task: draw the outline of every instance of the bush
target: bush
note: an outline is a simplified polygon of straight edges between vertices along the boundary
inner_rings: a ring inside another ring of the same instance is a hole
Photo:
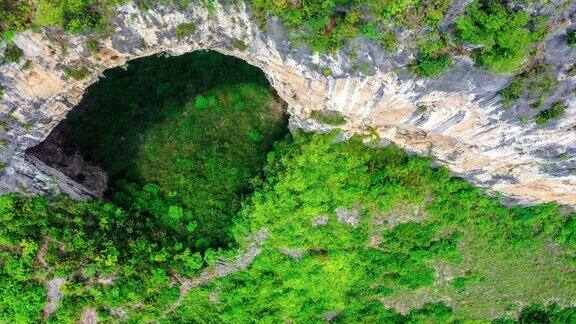
[[[530,66],[521,73],[515,76],[509,85],[499,92],[504,106],[508,106],[519,98],[524,95],[528,103],[535,108],[537,108],[541,106],[546,98],[551,94],[558,84],[558,80],[553,66],[538,62]]]
[[[193,23],[180,23],[176,28],[176,36],[178,40],[182,40],[192,35],[196,30],[196,25]]]
[[[432,77],[437,76],[445,72],[450,69],[453,65],[452,58],[448,54],[444,54],[436,56],[430,56],[423,53],[415,62],[412,66],[412,70],[418,75],[428,77]]]
[[[104,12],[106,5],[111,6],[117,5],[112,1],[103,1],[100,8],[91,0],[61,0],[57,1],[49,0],[39,0],[35,16],[35,20],[38,24],[46,26],[61,26],[66,30],[72,32],[80,32],[89,29],[98,29],[105,23],[106,19],[98,9]]]
[[[99,44],[98,40],[94,39],[90,39],[87,43],[87,47],[92,54],[97,54],[99,50]]]
[[[540,126],[544,126],[555,120],[559,118],[564,114],[566,107],[564,103],[560,101],[556,101],[548,108],[539,112],[536,116],[535,119],[536,124]]]
[[[571,47],[576,47],[576,30],[569,32],[568,35],[567,41],[568,45],[573,46]]]
[[[418,45],[418,56],[411,66],[411,70],[418,75],[428,77],[433,77],[441,74],[449,69],[453,66],[453,62],[452,58],[448,53],[448,43],[445,37],[437,30],[433,30],[420,37],[417,41]]]
[[[475,45],[480,47],[473,50],[474,58],[479,65],[495,72],[509,72],[517,70],[528,55],[531,44],[542,37],[543,32],[535,27],[536,23],[526,11],[514,11],[501,2],[494,0],[481,1],[475,0],[465,11],[462,16],[455,22],[456,36],[458,41]]]
[[[10,44],[7,48],[5,54],[6,59],[11,62],[15,62],[15,63],[20,61],[23,55],[23,51],[15,45],[14,44]]]
[[[74,68],[70,67],[66,67],[64,71],[65,75],[69,78],[71,78],[78,81],[84,79],[89,76],[90,73],[86,67]]]

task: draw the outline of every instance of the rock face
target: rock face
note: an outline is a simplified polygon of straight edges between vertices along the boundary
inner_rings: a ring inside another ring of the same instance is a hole
[[[145,12],[132,5],[120,7],[107,37],[100,39],[98,53],[92,53],[87,45],[92,35],[68,34],[56,29],[47,29],[37,32],[28,31],[17,35],[14,43],[24,51],[23,61],[0,66],[0,82],[6,89],[0,101],[0,115],[2,120],[0,159],[6,165],[0,180],[0,192],[24,189],[33,192],[64,191],[79,199],[93,195],[88,189],[26,154],[26,150],[43,140],[50,132],[80,100],[86,88],[106,69],[122,65],[134,58],[164,53],[177,55],[196,50],[210,49],[241,58],[263,70],[280,96],[288,103],[292,129],[325,131],[331,128],[309,117],[311,110],[337,111],[347,118],[347,123],[340,127],[349,134],[376,131],[384,141],[391,141],[417,154],[433,156],[456,174],[475,184],[498,191],[523,203],[550,201],[576,206],[576,100],[573,90],[576,86],[576,78],[567,76],[567,71],[576,60],[576,50],[566,44],[566,30],[576,29],[576,4],[572,3],[563,9],[554,9],[551,13],[553,21],[564,26],[554,31],[541,50],[547,63],[553,65],[561,83],[546,104],[561,98],[568,107],[563,118],[545,127],[538,127],[532,122],[521,123],[520,116],[533,116],[536,112],[523,102],[513,108],[503,109],[497,92],[510,82],[511,75],[497,75],[475,68],[469,57],[456,57],[455,68],[435,79],[420,79],[409,73],[405,67],[414,55],[405,47],[393,55],[385,55],[374,44],[359,40],[352,42],[347,50],[357,53],[353,60],[342,51],[329,56],[315,54],[305,48],[291,46],[282,25],[270,18],[264,31],[257,26],[249,8],[245,4],[217,5],[213,14],[200,7],[181,9],[166,6]],[[196,26],[196,31],[185,37],[177,37],[177,25],[190,22]],[[79,70],[85,68],[89,73],[87,78],[78,81],[65,75],[66,68]],[[446,19],[452,19],[467,1],[455,1]]]

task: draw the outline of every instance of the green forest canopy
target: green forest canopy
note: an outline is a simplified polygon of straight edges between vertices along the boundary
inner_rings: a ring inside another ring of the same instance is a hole
[[[333,135],[294,134],[293,139],[280,141],[269,155],[264,175],[257,178],[258,189],[244,204],[231,230],[241,250],[246,249],[249,235],[264,228],[269,232],[261,253],[247,269],[190,290],[179,307],[168,314],[167,322],[233,322],[238,319],[321,321],[329,313],[342,322],[365,320],[415,321],[424,318],[436,323],[461,319],[487,319],[512,316],[520,311],[515,304],[533,303],[535,311],[545,309],[539,303],[554,300],[565,306],[573,303],[575,286],[576,219],[553,204],[507,208],[461,179],[452,178],[445,168],[431,169],[429,159],[409,156],[396,147],[374,148],[364,145],[360,138],[335,144]],[[134,215],[111,203],[96,201],[81,204],[62,198],[55,200],[8,195],[2,197],[2,286],[1,320],[38,318],[44,299],[43,280],[76,273],[65,285],[65,296],[53,319],[58,320],[77,318],[82,308],[89,306],[98,309],[101,319],[114,319],[106,309],[123,308],[133,321],[156,320],[178,297],[178,285],[170,283],[176,278],[196,276],[203,266],[214,266],[216,258],[233,258],[234,250],[190,254],[191,248],[167,237],[159,242],[155,237],[160,228],[150,232],[140,220],[146,215]],[[574,310],[551,306],[544,313],[553,318],[574,319]],[[110,286],[94,283],[95,278],[114,274],[114,284]],[[48,265],[39,264],[37,254],[49,236],[48,248],[43,257]],[[413,311],[403,316],[383,305],[390,305]]]

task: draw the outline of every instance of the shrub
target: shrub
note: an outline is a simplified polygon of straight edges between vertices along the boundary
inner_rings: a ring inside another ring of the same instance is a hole
[[[246,50],[248,46],[247,45],[244,41],[240,40],[236,40],[234,43],[234,47],[239,50],[241,51],[245,51]]]
[[[510,72],[518,69],[529,52],[531,44],[542,37],[542,31],[535,28],[536,24],[527,12],[521,11],[514,11],[501,2],[494,0],[481,1],[477,0],[466,9],[462,17],[456,21],[455,26],[457,40],[463,43],[468,43],[479,46],[472,52],[478,65],[489,69],[495,72]]]
[[[62,0],[58,1],[44,0],[39,0],[35,16],[35,19],[38,24],[48,26],[61,26],[66,30],[72,32],[80,32],[89,29],[97,29],[101,27],[107,19],[97,10],[105,11],[106,6],[113,6],[117,4],[113,1],[103,1],[100,7],[96,7],[91,0]]]
[[[0,85],[0,99],[4,96],[6,88],[4,86]]]
[[[182,40],[192,35],[196,30],[196,25],[193,23],[180,23],[176,28],[176,36],[178,40]]]
[[[571,47],[576,47],[576,30],[569,32],[568,35],[567,41],[568,45],[573,46]]]
[[[14,44],[10,44],[7,48],[5,54],[6,59],[11,62],[15,62],[15,63],[20,61],[23,55],[23,51],[15,45]]]
[[[454,65],[451,57],[448,53],[448,43],[445,37],[438,30],[434,30],[431,32],[427,33],[417,40],[418,46],[418,58],[412,63],[411,68],[415,74],[428,77],[434,77],[448,70]]]
[[[94,39],[90,39],[87,43],[87,47],[92,54],[94,54],[98,53],[99,49],[99,45],[98,40]]]
[[[559,118],[564,114],[566,107],[564,103],[560,101],[556,101],[548,108],[539,112],[536,116],[535,119],[536,124],[540,126],[544,126],[551,122],[551,121],[555,120]]]
[[[66,67],[64,71],[65,75],[69,78],[71,78],[78,81],[84,79],[89,76],[89,72],[87,68],[86,67],[74,68],[70,67]]]
[[[453,62],[451,57],[447,54],[444,54],[436,56],[431,56],[424,54],[419,57],[412,66],[413,72],[420,76],[431,77],[437,76],[445,72],[453,66]]]
[[[508,106],[519,98],[524,95],[528,103],[535,108],[540,107],[544,101],[552,92],[556,87],[558,83],[558,80],[553,66],[539,62],[532,65],[513,78],[510,84],[499,92],[504,106]]]

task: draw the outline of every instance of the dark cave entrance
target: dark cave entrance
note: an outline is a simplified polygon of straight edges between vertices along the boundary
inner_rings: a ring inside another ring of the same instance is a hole
[[[51,133],[46,140],[27,152],[31,155],[102,197],[129,209],[158,218],[162,225],[182,233],[193,232],[194,242],[199,249],[224,246],[229,242],[226,230],[239,209],[242,198],[252,192],[254,179],[258,176],[275,141],[287,136],[286,104],[279,98],[261,70],[242,60],[212,51],[198,51],[175,57],[160,55],[130,61],[127,65],[105,71],[103,78],[87,89],[83,99]]]

